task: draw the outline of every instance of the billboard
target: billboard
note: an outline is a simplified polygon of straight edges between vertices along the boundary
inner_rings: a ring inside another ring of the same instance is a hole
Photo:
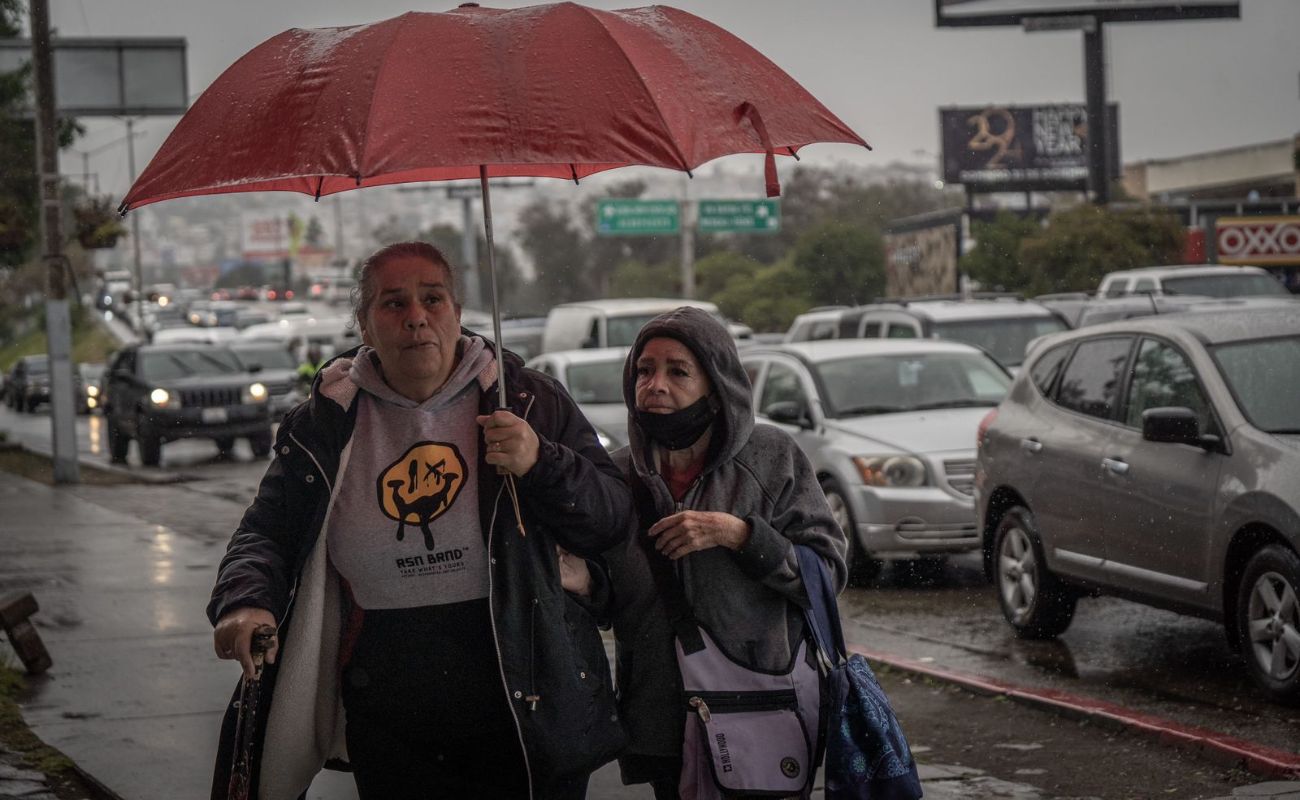
[[[1254,217],[1220,217],[1215,222],[1215,244],[1219,263],[1233,265],[1278,266],[1300,266],[1300,216],[1258,216]]]
[[[895,221],[886,227],[885,237],[886,297],[911,297],[952,293],[958,291],[958,266],[963,214],[959,211],[941,211]]]
[[[940,109],[940,119],[944,182],[962,184],[975,192],[1083,190],[1088,186],[1088,113],[1084,104],[1058,104],[1054,105],[965,107]],[[1110,175],[1120,174],[1118,146],[1118,107],[1111,103],[1109,110]]]
[[[189,108],[186,60],[186,40],[179,38],[55,38],[51,40],[56,102],[58,113],[79,116],[181,115]],[[31,57],[31,41],[27,39],[0,39],[0,73],[16,70],[28,65]]]
[[[288,255],[290,247],[290,228],[289,215],[275,212],[243,212],[241,216],[241,232],[242,254],[245,259],[268,258],[282,258]]]
[[[1020,26],[1027,20],[1038,20],[1055,17],[1087,17],[1099,22],[1168,21],[1194,19],[1240,18],[1240,0],[935,0],[936,27],[994,26]]]

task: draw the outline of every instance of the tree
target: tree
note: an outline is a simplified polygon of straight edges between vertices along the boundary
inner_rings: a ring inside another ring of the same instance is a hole
[[[31,68],[29,64],[22,69],[0,74],[0,165],[4,165],[0,172],[0,267],[12,267],[24,263],[31,254],[39,233],[39,188],[36,176],[36,139],[33,121],[24,117],[23,112],[31,82]],[[0,38],[19,38],[22,34],[23,5],[20,0],[0,0]],[[59,119],[56,134],[60,148],[69,146],[82,131],[74,119]]]
[[[535,272],[535,293],[538,299],[547,305],[589,298],[594,295],[591,278],[587,271],[587,242],[565,206],[545,197],[538,197],[523,209],[519,218],[518,236],[522,247],[532,258]]]
[[[324,228],[318,217],[314,214],[309,217],[304,235],[304,239],[307,244],[313,247],[318,247],[323,244],[325,236]]]
[[[1113,211],[1089,205],[1082,205],[1053,215],[1042,232],[1023,240],[1021,253],[1025,269],[1033,277],[1027,289],[1034,293],[1095,290],[1104,275],[1110,271],[1175,263],[1181,260],[1185,236],[1181,223],[1174,215],[1151,210]]]
[[[633,260],[623,262],[617,265],[611,278],[608,297],[676,297],[681,295],[680,265],[672,262],[657,264],[647,264]]]
[[[700,298],[709,300],[724,291],[733,279],[751,280],[762,266],[759,262],[743,254],[732,251],[719,251],[696,261],[695,270],[697,294]]]
[[[826,222],[808,231],[797,241],[792,256],[793,267],[803,276],[808,295],[816,305],[853,304],[868,302],[884,293],[885,281],[883,240],[877,230],[840,222]]]
[[[519,310],[518,293],[524,281],[514,253],[499,242],[495,252],[498,287],[498,297],[502,306],[503,314],[509,309]],[[461,228],[447,224],[437,224],[419,233],[418,239],[436,246],[463,276],[465,269]],[[485,237],[480,233],[476,233],[477,268],[483,294],[487,297],[488,272],[489,268]],[[477,297],[468,297],[464,279],[459,277],[458,294],[462,304],[472,308],[489,305]]]
[[[1036,220],[1006,212],[1000,212],[992,222],[976,222],[972,229],[977,246],[961,257],[959,267],[961,271],[980,283],[982,288],[1001,291],[1027,291],[1035,282],[1035,277],[1022,260],[1021,250],[1023,242],[1030,237],[1041,232],[1042,226]]]
[[[735,275],[723,291],[713,296],[713,300],[726,317],[744,322],[760,332],[775,332],[787,329],[794,317],[814,304],[808,294],[805,276],[787,260],[777,264],[763,267],[750,276]]]

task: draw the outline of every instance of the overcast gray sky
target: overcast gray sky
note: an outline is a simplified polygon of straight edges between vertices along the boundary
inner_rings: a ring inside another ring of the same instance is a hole
[[[812,162],[936,163],[939,146],[937,108],[946,105],[1083,101],[1081,33],[1069,32],[1027,34],[1017,29],[935,29],[931,0],[701,0],[675,0],[674,5],[711,20],[749,42],[792,75],[876,148],[872,154],[842,145],[816,145],[803,151]],[[1300,0],[1242,0],[1241,20],[1113,25],[1108,28],[1109,98],[1120,105],[1122,158],[1127,161],[1167,157],[1286,138],[1300,131]],[[240,55],[283,29],[368,23],[410,10],[446,10],[454,4],[423,4],[402,0],[59,0],[52,5],[54,27],[63,36],[180,36],[188,40],[189,93],[195,97]],[[124,143],[91,157],[91,166],[105,189],[120,198],[128,184]],[[137,168],[141,170],[175,124],[175,117],[143,119],[137,144]],[[124,135],[123,123],[110,119],[87,119],[88,134],[77,147],[91,151]],[[64,156],[64,172],[81,172],[81,158]],[[623,8],[633,3],[587,0],[595,8]],[[530,3],[504,0],[482,4],[512,7]]]

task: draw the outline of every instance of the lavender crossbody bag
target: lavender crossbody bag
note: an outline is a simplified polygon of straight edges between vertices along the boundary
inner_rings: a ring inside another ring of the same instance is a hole
[[[783,797],[806,796],[812,789],[819,751],[821,677],[816,661],[809,662],[809,641],[801,640],[786,668],[769,672],[729,657],[695,617],[669,560],[651,548],[647,548],[652,573],[667,607],[676,637],[675,649],[683,684],[684,735],[679,790],[682,800],[713,800],[737,795]]]

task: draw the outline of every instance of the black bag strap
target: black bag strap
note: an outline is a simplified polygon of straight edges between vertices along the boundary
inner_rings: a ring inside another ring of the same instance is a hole
[[[668,613],[670,624],[675,635],[687,654],[699,652],[705,647],[698,623],[671,561],[654,547],[639,525],[636,535],[638,544],[644,549],[651,574]],[[629,481],[640,523],[647,527],[660,519],[659,514],[648,489],[635,474]]]
[[[810,602],[804,616],[819,649],[833,665],[838,665],[848,658],[834,589],[826,563],[807,545],[795,545],[802,579]]]

